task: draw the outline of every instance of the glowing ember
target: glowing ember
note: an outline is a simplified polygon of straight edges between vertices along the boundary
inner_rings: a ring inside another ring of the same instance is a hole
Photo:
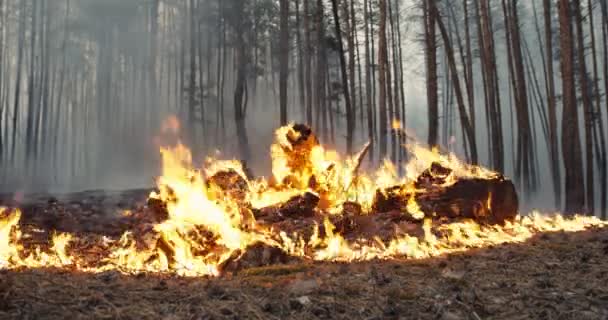
[[[149,197],[165,206],[167,217],[149,228],[149,232],[129,231],[117,239],[103,238],[103,246],[108,249],[106,255],[93,263],[85,263],[87,253],[74,244],[82,240],[81,235],[62,233],[52,234],[49,246],[29,245],[19,225],[21,214],[19,210],[0,209],[0,268],[25,268],[51,267],[75,269],[90,272],[117,270],[128,273],[143,272],[167,272],[186,276],[219,275],[225,264],[242,254],[250,247],[259,244],[280,249],[288,255],[303,259],[327,261],[349,261],[400,258],[425,258],[475,248],[525,241],[538,233],[557,231],[576,232],[592,227],[607,227],[607,223],[591,217],[542,216],[536,213],[497,225],[482,224],[472,219],[457,219],[436,221],[426,213],[416,199],[427,192],[420,183],[434,183],[433,188],[447,188],[462,179],[499,179],[500,175],[487,169],[462,163],[452,155],[443,155],[416,145],[407,146],[413,155],[405,167],[405,177],[399,177],[395,165],[386,160],[376,172],[361,173],[359,167],[368,147],[352,157],[341,158],[336,152],[323,148],[306,126],[291,125],[276,130],[276,142],[271,148],[273,179],[251,179],[240,162],[209,159],[200,171],[193,167],[190,150],[182,145],[161,149],[163,173],[157,180],[158,192],[152,192]],[[380,214],[372,209],[377,193],[385,193],[392,186],[400,186],[393,190],[407,198],[402,212],[396,212],[397,218],[406,214],[414,221],[419,221],[420,231],[417,235],[408,233],[395,223],[390,239],[378,234],[364,233],[346,236],[342,231],[348,229],[348,223],[360,217],[372,220]],[[302,206],[312,210],[307,221],[312,228],[308,234],[278,230],[273,225],[263,221],[265,212],[273,208],[283,215],[291,214],[290,206]],[[496,196],[491,191],[479,210],[490,211]],[[167,130],[177,131],[180,125],[174,118],[167,126]]]

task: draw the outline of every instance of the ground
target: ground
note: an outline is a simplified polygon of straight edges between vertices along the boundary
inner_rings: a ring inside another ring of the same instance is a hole
[[[223,319],[328,319],[565,319],[608,319],[608,228],[575,233],[558,233],[542,234],[522,244],[510,244],[425,260],[375,261],[348,264],[336,263],[308,263],[247,269],[235,274],[226,274],[218,278],[185,278],[166,275],[123,275],[116,272],[85,274],[62,270],[0,270],[0,319]]]

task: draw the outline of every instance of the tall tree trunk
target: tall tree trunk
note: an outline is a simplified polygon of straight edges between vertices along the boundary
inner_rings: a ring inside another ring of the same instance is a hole
[[[315,17],[316,21],[317,41],[316,82],[316,88],[315,92],[317,113],[317,118],[321,115],[327,115],[325,108],[326,104],[325,85],[326,74],[327,72],[326,68],[327,64],[325,43],[326,43],[325,35],[324,14],[324,7],[323,0],[317,0]],[[323,129],[323,135],[327,137],[327,129],[326,122],[324,122]]]
[[[30,61],[28,81],[28,92],[27,111],[26,118],[27,116],[25,145],[26,153],[26,161],[31,161],[31,158],[34,147],[34,136],[35,114],[37,112],[34,99],[36,94],[36,85],[35,80],[37,63],[36,65],[36,43],[38,27],[37,28],[38,12],[38,6],[39,2],[36,0],[31,0],[32,10],[32,15],[30,32]]]
[[[595,26],[593,12],[593,4],[591,0],[588,0],[589,27],[591,38],[591,51],[593,66],[593,88],[595,100],[594,113],[594,122],[598,125],[595,127],[599,130],[596,135],[599,139],[599,162],[598,164],[600,172],[600,200],[601,212],[603,213],[607,211],[608,191],[608,175],[607,150],[604,126],[602,117],[601,98],[599,84],[599,77],[597,56]]]
[[[281,126],[287,125],[287,105],[288,99],[287,94],[289,62],[289,26],[288,22],[289,14],[289,4],[288,0],[280,0],[280,41],[279,74],[280,108],[280,122]]]
[[[339,55],[342,80],[342,89],[345,101],[346,119],[347,123],[346,144],[348,154],[352,154],[354,126],[355,119],[353,113],[351,97],[349,92],[348,75],[347,68],[342,39],[342,31],[340,25],[340,23],[337,0],[332,0],[332,8],[335,26],[335,30],[338,44],[338,51]],[[354,77],[354,66],[352,74]],[[354,50],[354,47],[349,49]]]
[[[564,161],[565,177],[565,212],[571,214],[583,212],[585,204],[585,194],[581,147],[579,136],[579,131],[576,95],[575,88],[574,55],[574,48],[570,5],[568,0],[559,0],[558,7],[558,11],[560,31],[560,60],[562,79],[563,108],[562,125],[562,153]]]
[[[247,102],[246,97],[247,84],[246,74],[249,59],[247,53],[248,48],[245,41],[245,31],[243,17],[245,13],[243,1],[236,0],[233,9],[232,22],[235,30],[235,52],[236,82],[234,92],[234,115],[237,138],[241,159],[248,161],[251,155],[246,126],[246,106]]]
[[[502,0],[506,26],[506,34],[510,68],[513,86],[513,92],[517,114],[518,130],[518,135],[517,168],[521,168],[521,170],[516,170],[518,179],[522,182],[525,194],[535,190],[535,179],[533,178],[536,171],[534,164],[534,147],[530,122],[530,118],[527,89],[520,37],[517,5],[514,0]]]
[[[302,117],[305,119],[306,115],[306,93],[305,84],[304,67],[304,63],[302,37],[302,26],[300,8],[300,1],[296,0],[295,4],[296,32],[297,53],[297,57],[298,89],[299,98]]]
[[[354,132],[356,128],[356,111],[357,113],[356,85],[355,80],[356,74],[355,51],[356,53],[355,42],[355,38],[356,34],[354,29],[356,25],[354,9],[354,0],[341,0],[343,5],[344,28],[347,39],[346,40],[348,48],[348,82],[349,86],[348,91],[350,95],[350,106],[347,105],[347,113],[349,108],[352,119],[351,120],[351,141],[353,138]],[[348,118],[347,120],[347,126],[348,124]]]
[[[312,85],[312,75],[311,54],[312,50],[311,45],[310,10],[310,1],[304,0],[303,2],[304,11],[303,16],[304,38],[304,48],[303,52],[304,58],[304,62],[306,99],[306,121],[309,125],[313,126],[312,93],[313,92]]]
[[[489,5],[488,0],[480,0],[478,6],[481,30],[482,43],[482,52],[481,56],[484,70],[486,83],[485,84],[487,96],[487,115],[489,119],[491,148],[492,152],[492,167],[498,171],[504,171],[503,133],[502,131],[501,114],[499,99],[500,94],[498,90],[498,75],[496,63],[495,49]]]
[[[423,0],[423,13],[424,27],[425,49],[426,79],[427,83],[426,88],[427,92],[428,124],[428,144],[431,148],[437,146],[438,142],[439,113],[438,106],[438,92],[437,69],[437,52],[435,20],[434,9],[436,5],[434,0]]]
[[[399,72],[399,49],[397,45],[397,33],[398,25],[395,25],[395,21],[393,7],[393,0],[390,0],[388,4],[391,35],[391,39],[393,72],[393,87],[394,91],[392,95],[393,105],[393,113],[391,116],[391,122],[401,120],[400,110],[401,111]],[[401,148],[399,141],[399,132],[396,130],[392,130],[391,134],[392,152],[393,160],[395,163],[399,163],[399,156]]]
[[[374,98],[372,94],[372,66],[373,60],[372,56],[372,51],[370,47],[370,27],[369,29],[370,14],[368,4],[368,0],[364,0],[364,15],[365,37],[365,49],[366,53],[365,60],[365,79],[366,101],[367,119],[368,135],[368,139],[371,143],[369,153],[370,157],[370,161],[373,161],[374,155],[374,143],[375,139],[373,117],[374,116],[373,103]]]
[[[197,36],[195,31],[197,22],[195,15],[196,9],[194,0],[189,0],[189,19],[190,23],[188,31],[190,36],[189,47],[189,65],[188,100],[188,119],[189,137],[190,141],[195,141],[195,133],[196,113],[197,101],[196,97],[197,89],[197,75],[196,60]]]
[[[21,93],[22,69],[24,50],[25,28],[25,6],[26,1],[21,1],[19,9],[18,44],[17,42],[17,62],[16,66],[17,70],[15,90],[12,116],[12,124],[11,128],[12,132],[11,143],[11,163],[14,165],[16,157],[17,135]]]
[[[430,14],[435,15],[437,24],[439,28],[444,44],[448,60],[452,82],[457,100],[458,109],[462,127],[468,141],[471,159],[472,164],[478,164],[478,158],[476,138],[468,115],[467,114],[466,108],[456,65],[456,61],[454,51],[449,36],[448,32],[442,20],[439,11],[434,5],[429,13]]]
[[[386,78],[387,60],[386,62],[387,54],[387,38],[386,34],[387,12],[387,7],[386,0],[379,0],[379,7],[380,15],[378,55],[379,77],[378,86],[379,84],[379,101],[378,105],[379,109],[379,130],[380,134],[379,136],[380,140],[379,153],[380,158],[384,158],[387,154],[387,93],[386,87],[387,83]]]
[[[151,100],[152,120],[153,125],[155,125],[159,122],[158,118],[159,108],[159,104],[158,100],[160,97],[158,83],[158,77],[157,73],[158,63],[158,48],[159,26],[159,18],[160,0],[153,0],[150,10],[151,18],[150,51],[151,56],[149,68],[150,84],[151,91],[154,96]]]
[[[6,75],[4,71],[5,55],[6,48],[5,43],[5,36],[4,36],[6,27],[5,26],[5,5],[4,0],[0,0],[0,163],[4,163],[3,158],[5,152],[4,147],[5,136],[4,134],[5,122],[4,124],[5,101],[5,91],[4,87],[5,83],[4,78]],[[4,169],[0,164],[0,170]]]
[[[547,71],[545,78],[548,104],[549,130],[549,136],[551,167],[553,183],[553,190],[555,198],[556,208],[561,207],[562,200],[561,195],[561,175],[559,154],[556,110],[557,110],[555,90],[553,59],[553,41],[551,0],[543,0],[544,30],[545,28],[545,62]]]
[[[592,131],[594,126],[593,113],[593,107],[591,99],[592,93],[591,87],[588,82],[588,78],[585,55],[584,33],[582,21],[583,19],[580,7],[580,0],[573,0],[575,22],[577,33],[577,37],[578,49],[577,47],[579,81],[584,110],[584,130],[585,152],[586,190],[586,205],[585,212],[589,214],[594,214],[595,201],[594,186],[593,144],[593,140]]]
[[[469,106],[469,112],[471,119],[471,124],[475,132],[476,128],[475,98],[473,68],[473,58],[471,41],[470,30],[470,19],[468,5],[468,0],[463,0],[463,4],[465,23],[465,36],[466,58],[466,66],[465,64],[467,79],[467,91]]]

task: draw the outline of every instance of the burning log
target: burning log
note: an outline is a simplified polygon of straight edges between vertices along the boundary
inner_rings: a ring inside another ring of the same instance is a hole
[[[514,219],[518,212],[518,199],[513,182],[500,176],[493,179],[474,178],[460,179],[451,185],[443,186],[446,177],[434,176],[430,173],[439,168],[431,168],[422,175],[415,184],[416,189],[410,190],[405,186],[399,186],[377,191],[372,209],[379,212],[386,212],[395,210],[403,212],[414,220],[420,220],[425,217],[436,219],[447,218],[451,219],[460,218],[470,218],[480,223],[499,224]],[[418,211],[424,215],[420,217],[414,216]]]
[[[243,177],[235,169],[228,169],[215,173],[212,177],[207,178],[206,182],[207,186],[211,192],[215,192],[226,193],[230,197],[238,201],[244,201],[249,190],[249,186],[247,180]],[[215,198],[219,198],[217,195]]]
[[[284,203],[257,210],[254,210],[254,215],[256,219],[271,223],[281,221],[288,218],[292,219],[296,219],[310,217],[315,214],[315,209],[319,203],[320,199],[318,196],[311,192],[307,192],[301,195],[294,196]]]

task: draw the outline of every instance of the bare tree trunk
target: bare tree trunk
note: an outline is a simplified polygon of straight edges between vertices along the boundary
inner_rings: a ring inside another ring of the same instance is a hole
[[[378,142],[379,136],[379,126],[378,122],[379,112],[376,98],[378,97],[376,76],[377,70],[377,64],[376,39],[375,32],[377,32],[374,28],[374,24],[372,4],[372,0],[368,0],[369,26],[370,24],[371,61],[371,76],[372,80],[371,89],[371,94],[373,98],[371,99],[372,105],[372,119],[374,131],[374,137]]]
[[[435,21],[436,17],[433,13],[436,5],[434,0],[423,0],[424,37],[425,39],[425,54],[427,90],[428,118],[429,123],[428,144],[431,147],[437,146],[438,142],[439,113],[438,106],[438,94],[437,71],[437,51]]]
[[[406,126],[405,89],[404,86],[404,78],[403,55],[401,27],[401,21],[400,0],[396,1],[397,20],[397,34],[399,54],[398,53],[399,73],[399,91],[401,98],[401,122],[404,127]],[[400,148],[401,157],[400,157],[402,162],[407,161],[407,154],[405,148]],[[404,145],[406,142],[404,134],[399,134],[400,141],[400,145]],[[400,175],[401,173],[402,167],[399,165]]]
[[[470,111],[469,112],[471,119],[471,124],[474,131],[476,130],[475,95],[474,85],[473,66],[473,58],[471,41],[470,30],[470,20],[468,6],[468,0],[463,0],[464,15],[465,21],[465,36],[466,58],[466,62],[465,69],[466,67],[467,85],[467,91],[469,106]]]
[[[35,151],[35,156],[38,165],[38,169],[42,168],[43,162],[40,157],[41,152],[46,150],[48,144],[50,115],[53,98],[51,94],[54,93],[54,69],[56,68],[56,64],[51,62],[52,53],[51,52],[51,38],[52,15],[49,11],[49,2],[44,2],[42,9],[46,16],[44,27],[44,44],[43,65],[44,65],[42,81],[42,95],[40,104],[41,112],[39,112],[40,116],[38,123],[36,135],[38,139],[37,147]],[[51,71],[51,64],[53,67],[53,71]],[[53,74],[53,78],[51,78],[51,73]],[[48,155],[48,152],[43,153]]]
[[[559,0],[558,11],[560,30],[560,41],[561,57],[560,61],[562,77],[563,106],[562,129],[562,152],[564,161],[565,173],[565,212],[570,214],[583,212],[585,204],[585,195],[583,170],[580,139],[579,134],[577,106],[575,87],[574,62],[574,50],[571,15],[572,15],[569,5],[570,0]]]
[[[195,31],[196,29],[196,19],[195,15],[196,9],[194,0],[189,0],[189,16],[190,24],[188,29],[190,38],[189,45],[189,67],[188,100],[188,109],[189,137],[190,141],[195,141],[195,135],[196,111],[197,104],[196,97],[197,83],[196,52],[197,44],[196,46],[197,36]]]
[[[490,115],[491,105],[494,105],[493,96],[493,88],[492,84],[491,73],[488,69],[488,65],[486,55],[486,44],[484,40],[485,29],[482,25],[482,15],[479,0],[473,0],[475,21],[477,32],[477,40],[480,64],[481,66],[481,72],[484,97],[484,101],[483,105],[485,110],[485,118],[487,130],[490,137],[493,137],[493,127],[490,121]],[[488,146],[490,162],[492,163],[493,161],[492,139],[488,139]]]
[[[393,76],[392,75],[393,91],[392,97],[393,103],[391,121],[400,121],[401,118],[400,113],[401,109],[399,75],[399,50],[397,44],[397,34],[398,24],[396,27],[393,9],[393,0],[390,0],[388,3],[391,37]],[[397,164],[399,161],[400,148],[399,138],[399,132],[393,129],[391,133],[392,153],[393,161]],[[391,81],[389,78],[389,85]]]
[[[325,85],[326,74],[327,72],[326,68],[327,66],[325,42],[324,9],[323,0],[317,0],[316,11],[315,15],[317,36],[316,38],[317,42],[316,81],[316,90],[315,90],[317,114],[317,118],[321,115],[327,115],[325,108],[326,104]],[[323,127],[323,135],[327,138],[327,126],[325,120]]]
[[[246,14],[244,8],[244,2],[236,0],[233,9],[234,11],[231,17],[235,33],[235,56],[236,78],[236,83],[234,93],[234,115],[236,131],[241,159],[248,161],[251,155],[246,126],[246,108],[247,104],[246,95],[246,88],[247,84],[246,73],[248,66],[249,56],[248,58],[244,25],[242,15]]]
[[[25,141],[26,155],[26,161],[32,160],[31,158],[34,146],[33,135],[34,137],[35,113],[37,112],[35,106],[34,98],[37,93],[36,91],[35,76],[36,76],[35,71],[37,66],[36,61],[36,44],[37,34],[38,4],[39,2],[35,0],[31,0],[32,10],[32,15],[30,31],[30,56],[29,60],[30,62],[27,91],[28,90],[27,112],[26,135]]]
[[[608,191],[608,170],[606,142],[604,127],[602,116],[601,99],[599,84],[599,77],[596,44],[595,26],[593,12],[593,4],[591,0],[588,0],[588,13],[589,27],[591,39],[591,51],[593,67],[593,89],[595,100],[595,102],[593,114],[596,115],[593,120],[598,125],[595,127],[597,130],[595,136],[599,140],[596,145],[596,149],[600,150],[598,157],[598,164],[600,172],[600,200],[601,212],[603,213],[607,212]]]
[[[379,153],[380,158],[384,158],[387,154],[387,97],[386,86],[387,52],[386,21],[387,23],[387,7],[386,0],[379,0],[380,19],[379,32],[379,45],[378,54],[379,76],[379,106],[378,104],[380,114],[379,118],[380,144],[379,149],[380,155]]]
[[[516,175],[523,184],[524,192],[535,191],[535,181],[534,177],[535,171],[534,160],[534,147],[530,123],[530,119],[528,97],[519,30],[519,25],[516,2],[512,0],[507,1],[503,0],[502,2],[506,26],[506,34],[509,57],[509,63],[513,86],[513,92],[517,114],[518,130],[518,142],[517,161],[516,168],[519,168]]]
[[[492,152],[492,163],[493,168],[498,171],[504,171],[503,133],[502,131],[501,114],[499,99],[500,95],[498,88],[498,76],[496,64],[495,49],[492,28],[492,24],[488,0],[480,0],[478,8],[478,13],[480,20],[482,43],[482,52],[481,56],[484,70],[486,83],[485,84],[487,96],[487,115],[489,119],[491,148]]]
[[[549,129],[549,136],[551,167],[556,207],[561,207],[562,200],[561,199],[561,175],[558,142],[557,126],[555,86],[553,62],[553,41],[551,0],[543,0],[543,8],[545,36],[545,62],[547,71],[545,77],[548,105]]]
[[[468,115],[466,109],[458,75],[453,47],[450,40],[448,32],[436,7],[433,6],[429,14],[435,15],[436,21],[443,39],[451,75],[455,93],[462,127],[468,140],[469,150],[470,148],[471,161],[474,165],[478,163],[478,158],[476,138]]]
[[[347,103],[347,113],[350,108],[351,120],[351,141],[353,138],[356,127],[356,114],[357,106],[355,76],[356,76],[355,61],[355,31],[354,29],[356,24],[355,21],[354,8],[351,12],[354,0],[342,0],[343,8],[345,34],[347,35],[348,57],[348,81],[349,87],[348,91],[350,95],[350,107]],[[348,118],[347,120],[347,127],[348,125]]]
[[[288,23],[289,11],[289,4],[288,0],[280,0],[280,54],[279,73],[280,109],[280,122],[281,126],[287,125],[287,105],[288,99],[287,95],[289,59],[289,27]]]
[[[588,82],[588,78],[585,55],[584,32],[582,22],[582,16],[580,6],[580,0],[573,0],[575,24],[577,32],[578,54],[578,64],[579,80],[584,110],[584,130],[585,152],[586,190],[586,203],[585,212],[588,214],[594,214],[595,205],[594,182],[593,149],[593,139],[592,132],[594,124],[593,121],[593,107],[591,99],[592,91]]]
[[[303,51],[302,36],[301,32],[302,28],[300,13],[300,0],[295,0],[295,4],[296,32],[297,54],[298,59],[297,62],[298,84],[298,91],[300,103],[301,113],[303,118],[307,117],[306,116],[306,94],[305,87],[304,64]]]
[[[155,125],[159,122],[158,114],[160,105],[158,101],[160,97],[159,91],[157,70],[158,66],[158,48],[159,26],[159,18],[160,0],[153,0],[150,11],[151,17],[151,21],[150,48],[151,56],[149,70],[151,92],[154,95],[151,100],[152,118],[152,124]]]
[[[57,157],[59,153],[58,146],[59,139],[60,117],[64,110],[63,103],[64,95],[65,77],[69,70],[66,70],[67,66],[67,56],[66,52],[69,33],[68,21],[71,8],[71,4],[70,0],[67,0],[66,3],[66,12],[65,10],[63,37],[61,49],[62,54],[62,58],[60,71],[59,90],[57,98],[57,105],[55,109],[54,120],[52,127],[53,127],[55,131],[53,136],[52,149],[56,153],[53,158],[57,163]]]
[[[311,45],[310,14],[310,10],[309,5],[310,1],[304,0],[303,2],[304,11],[303,16],[304,38],[304,48],[303,52],[304,56],[304,61],[306,97],[306,121],[309,125],[313,126],[312,98],[312,91],[313,93],[312,84],[312,80],[311,51],[312,53]]]
[[[17,135],[21,93],[22,71],[25,31],[25,1],[21,1],[19,9],[19,18],[17,51],[17,70],[13,109],[12,127],[11,128],[12,132],[11,147],[11,163],[14,164],[16,157]]]
[[[4,0],[0,0],[0,163],[4,163],[3,159],[4,153],[4,126],[5,128],[4,119],[5,106],[4,99],[5,92],[4,87],[4,76],[5,78],[4,65],[5,60],[4,58],[6,50],[4,32],[5,34],[5,21],[4,17],[5,13],[5,5]],[[4,169],[1,165],[0,170]],[[0,179],[4,177],[0,176]]]
[[[346,139],[347,151],[348,154],[352,154],[354,126],[354,117],[352,113],[352,104],[351,97],[349,92],[348,75],[342,39],[342,31],[340,25],[340,23],[337,0],[332,0],[332,8],[335,26],[335,30],[338,44],[338,51],[339,55],[342,80],[342,88],[345,104],[347,127]],[[354,66],[352,74],[354,77]],[[349,49],[354,50],[354,47]]]
[[[370,161],[373,161],[374,155],[374,143],[375,139],[373,117],[374,116],[373,103],[374,98],[372,94],[372,65],[373,59],[371,55],[372,51],[370,47],[370,32],[369,28],[370,14],[368,6],[368,0],[364,0],[364,14],[365,36],[365,49],[366,53],[365,62],[365,77],[366,99],[367,120],[368,132],[368,138],[371,143],[369,153],[370,157]]]

